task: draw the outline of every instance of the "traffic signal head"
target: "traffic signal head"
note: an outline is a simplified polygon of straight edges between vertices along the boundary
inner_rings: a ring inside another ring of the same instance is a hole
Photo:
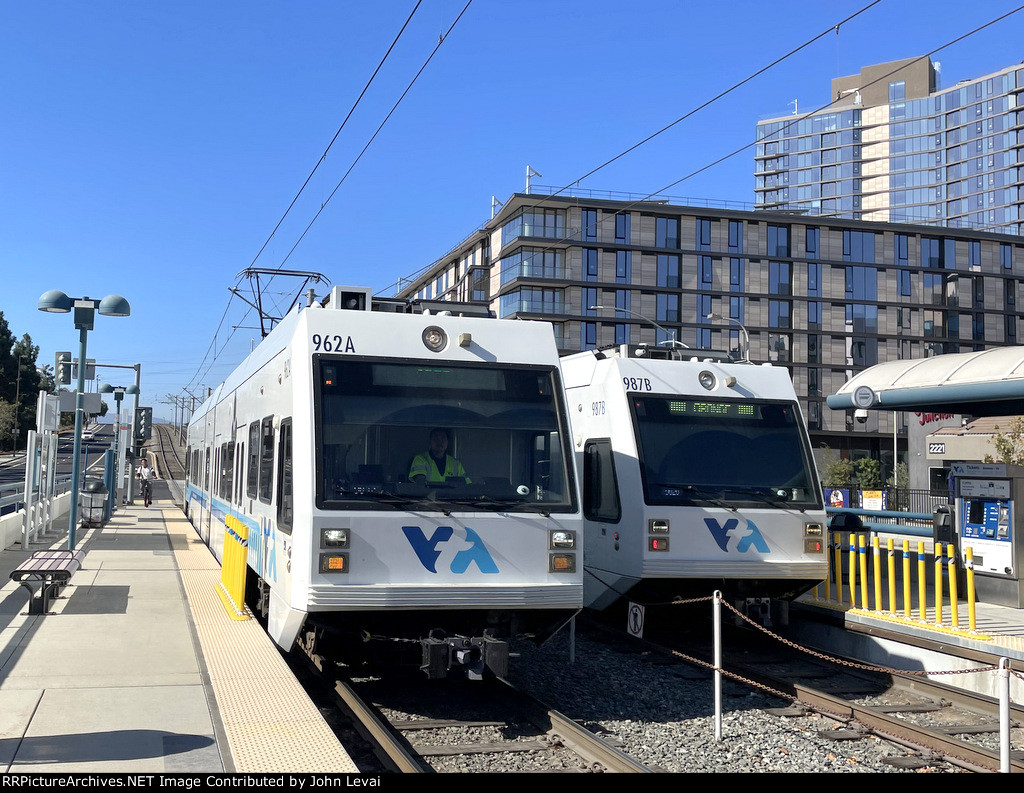
[[[58,385],[67,385],[71,383],[72,373],[72,360],[70,351],[57,352],[55,356],[55,380]]]
[[[152,430],[152,407],[139,407],[136,412],[138,432],[137,433],[137,438],[147,440],[151,438]]]

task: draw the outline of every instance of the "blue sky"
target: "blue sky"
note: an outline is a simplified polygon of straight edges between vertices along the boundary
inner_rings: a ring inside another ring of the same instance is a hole
[[[165,395],[217,384],[260,338],[253,313],[229,292],[247,266],[323,272],[332,284],[366,285],[383,294],[399,279],[436,260],[489,217],[492,194],[502,200],[524,188],[527,164],[542,174],[534,183],[562,187],[869,4],[870,0],[739,2],[562,0],[474,0],[394,114],[309,229],[302,234],[464,6],[466,0],[424,0],[373,84],[269,244],[260,252],[415,5],[415,0],[271,2],[261,0],[147,1],[0,0],[0,308],[16,336],[28,333],[41,348],[39,362],[52,364],[55,351],[78,348],[72,318],[37,312],[38,297],[49,288],[96,298],[119,292],[133,304],[130,318],[97,317],[87,353],[101,364],[142,364],[143,403],[170,417]],[[753,203],[753,148],[676,185],[676,181],[753,142],[757,120],[817,108],[829,100],[830,80],[865,65],[925,54],[1020,5],[1005,0],[982,2],[885,0],[761,76],[582,182],[582,188]],[[1022,60],[1023,12],[932,56],[941,63],[941,88],[1000,69]],[[120,385],[130,382],[128,371],[100,368],[100,379]],[[270,287],[287,306],[295,282],[283,278]],[[223,316],[215,364],[201,366]]]

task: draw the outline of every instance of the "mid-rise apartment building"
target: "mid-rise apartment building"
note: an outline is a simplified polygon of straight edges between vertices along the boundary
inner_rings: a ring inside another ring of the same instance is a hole
[[[570,352],[617,343],[656,345],[677,342],[696,348],[721,350],[757,363],[770,361],[789,368],[815,443],[891,461],[894,431],[905,451],[906,416],[877,412],[862,425],[850,414],[830,410],[823,401],[856,372],[875,363],[1018,343],[1024,311],[1024,238],[990,231],[811,216],[787,211],[716,209],[679,205],[668,200],[614,201],[578,192],[571,195],[515,194],[498,214],[401,290],[400,297],[486,302],[498,316],[551,321],[561,351]]]
[[[1024,67],[1020,64],[940,90],[937,68],[927,56],[865,67],[857,74],[832,80],[830,102],[815,112],[771,118],[758,123],[755,163],[755,203],[758,208],[797,210],[811,214],[869,220],[930,224],[1021,233],[1024,228]]]

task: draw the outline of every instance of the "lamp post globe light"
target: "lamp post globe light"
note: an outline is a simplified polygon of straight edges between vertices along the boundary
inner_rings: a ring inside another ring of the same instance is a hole
[[[76,389],[76,397],[71,499],[69,515],[68,548],[73,551],[76,545],[76,532],[78,517],[78,505],[82,474],[80,461],[82,428],[84,411],[84,395],[88,331],[93,329],[96,311],[105,316],[130,316],[130,305],[124,297],[114,294],[97,301],[88,297],[73,298],[58,290],[51,290],[44,293],[38,301],[38,310],[50,313],[69,313],[73,311],[75,328],[79,330],[79,362]]]
[[[670,337],[660,344],[668,344],[674,347],[678,346],[688,349],[688,345],[677,340],[675,331],[668,329],[646,316],[637,312],[631,310],[618,307],[614,307],[614,311],[625,313],[636,317],[652,325]],[[601,305],[593,305],[588,308],[592,310],[611,308]]]
[[[720,313],[714,312],[707,315],[705,319],[714,320],[727,320],[738,325],[744,337],[744,347],[743,356],[740,362],[749,362],[750,346],[749,333],[743,324],[738,320],[734,318],[726,316]]]

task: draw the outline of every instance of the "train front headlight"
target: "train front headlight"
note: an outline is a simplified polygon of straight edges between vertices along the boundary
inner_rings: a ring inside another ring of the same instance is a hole
[[[803,544],[805,553],[823,553],[825,549],[823,524],[819,523],[804,523],[804,539]]]
[[[350,540],[348,528],[325,528],[321,530],[321,548],[348,548]]]
[[[433,352],[440,352],[447,346],[448,338],[444,330],[436,326],[430,326],[423,331],[422,336],[422,340],[425,346]]]
[[[549,533],[549,549],[553,550],[568,549],[574,549],[576,546],[576,532],[567,530],[551,530]]]

